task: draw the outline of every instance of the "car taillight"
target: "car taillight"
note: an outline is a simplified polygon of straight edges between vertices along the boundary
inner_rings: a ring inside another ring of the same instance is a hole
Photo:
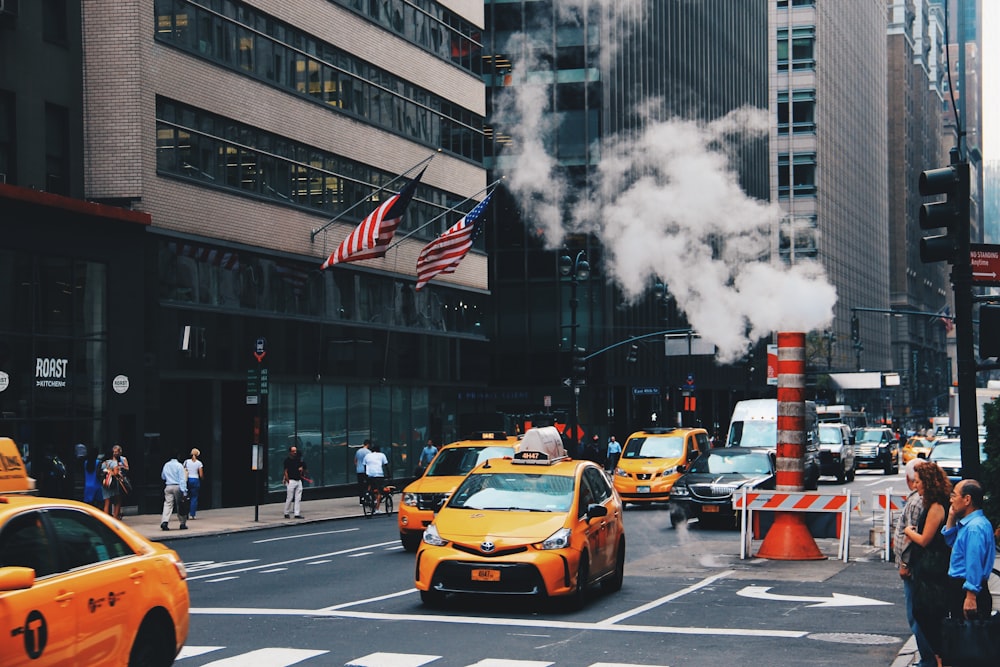
[[[185,568],[183,561],[175,557],[170,558],[176,569],[181,580],[186,580],[187,576],[186,566]]]

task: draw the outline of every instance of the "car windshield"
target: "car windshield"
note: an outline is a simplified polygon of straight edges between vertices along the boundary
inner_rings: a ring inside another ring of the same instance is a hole
[[[820,444],[834,444],[839,445],[843,443],[843,439],[842,430],[838,427],[827,427],[821,425],[819,428]]]
[[[638,437],[632,438],[627,442],[622,454],[622,459],[651,458],[676,458],[682,456],[684,449],[684,436],[667,436],[665,437]]]
[[[458,508],[488,510],[556,512],[567,512],[571,507],[574,495],[574,478],[569,476],[528,473],[481,473],[467,477],[448,501],[448,508]]]
[[[870,430],[860,429],[856,435],[856,443],[882,442],[883,438],[883,432],[880,430]]]
[[[691,466],[690,473],[710,473],[719,474],[726,473],[755,474],[769,474],[771,470],[768,453],[762,452],[757,452],[742,454],[723,451],[713,451],[706,455],[701,457]]]
[[[757,448],[762,447],[775,448],[777,440],[777,422],[768,420],[755,420],[734,423],[730,436],[730,446],[748,447]]]
[[[480,447],[460,447],[442,450],[434,460],[426,473],[426,476],[463,476],[484,461],[494,458],[513,457],[514,453],[514,447],[486,446]]]
[[[939,441],[931,451],[929,460],[933,461],[948,460],[962,460],[961,449],[961,441]],[[979,452],[980,460],[983,462],[986,458],[985,450],[981,442],[979,445]]]

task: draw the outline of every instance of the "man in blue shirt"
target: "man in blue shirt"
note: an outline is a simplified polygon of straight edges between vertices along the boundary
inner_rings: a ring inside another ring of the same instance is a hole
[[[187,473],[178,459],[180,457],[176,456],[164,464],[161,473],[161,478],[165,481],[164,502],[161,517],[161,529],[165,531],[170,529],[168,523],[176,507],[180,523],[180,529],[186,529],[187,514],[181,514],[180,509],[182,498],[187,495]]]
[[[987,584],[995,558],[995,542],[993,528],[982,511],[983,490],[978,480],[966,479],[955,485],[950,497],[951,510],[942,532],[946,542],[952,549],[948,574],[952,579],[955,593],[949,605],[953,618],[988,618],[992,609],[992,598]]]
[[[432,439],[429,439],[426,445],[421,452],[418,462],[416,473],[416,476],[421,476],[426,469],[428,467],[438,451],[434,444]]]

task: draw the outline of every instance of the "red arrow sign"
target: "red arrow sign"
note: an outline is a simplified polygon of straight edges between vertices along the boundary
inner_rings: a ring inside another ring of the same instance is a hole
[[[1000,285],[1000,245],[980,244],[971,244],[970,249],[970,254],[973,282],[982,285]]]

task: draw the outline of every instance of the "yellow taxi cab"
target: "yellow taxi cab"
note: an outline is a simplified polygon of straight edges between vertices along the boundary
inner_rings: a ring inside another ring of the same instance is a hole
[[[425,530],[415,563],[415,584],[425,605],[437,606],[450,594],[495,594],[562,599],[571,610],[584,606],[591,587],[598,584],[607,592],[619,591],[622,586],[625,560],[625,534],[621,501],[602,469],[592,462],[523,449],[510,458],[488,460],[470,472]]]
[[[474,433],[467,439],[451,443],[441,448],[422,475],[404,488],[397,518],[401,543],[406,551],[416,552],[425,529],[433,519],[435,509],[447,498],[462,481],[467,473],[483,462],[491,458],[511,457],[517,450],[519,439],[515,436],[508,436],[504,431],[483,431]]]
[[[927,459],[937,441],[936,439],[925,437],[927,436],[911,436],[907,441],[902,450],[902,460],[904,465],[914,458],[918,458]]]
[[[711,447],[707,431],[702,428],[667,428],[649,429],[632,433],[626,441],[612,475],[614,486],[625,503],[664,502],[669,500],[672,487],[682,474],[677,466],[690,466],[703,452],[707,452]]]
[[[164,667],[171,665],[185,643],[189,627],[189,598],[184,564],[173,550],[150,541],[112,517],[85,503],[30,495],[32,485],[14,441],[0,437],[0,608],[0,662],[4,667],[27,666],[122,665]]]

